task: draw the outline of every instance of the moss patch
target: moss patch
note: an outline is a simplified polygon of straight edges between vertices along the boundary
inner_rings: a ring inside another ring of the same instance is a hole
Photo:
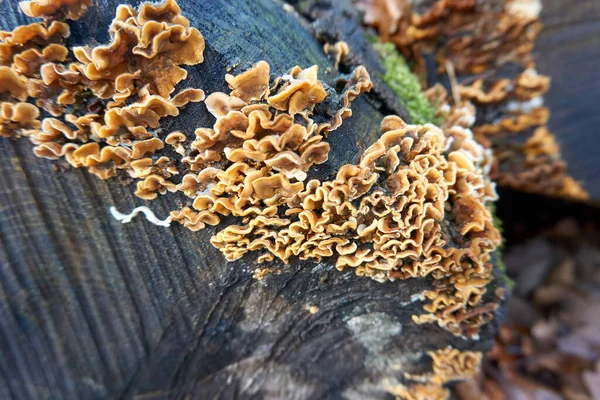
[[[430,102],[424,97],[421,85],[417,76],[412,73],[409,66],[406,61],[398,52],[392,43],[388,43],[374,42],[373,45],[380,55],[382,60],[383,65],[386,71],[382,78],[399,97],[399,99],[410,115],[412,124],[437,123],[434,108]]]
[[[506,282],[509,288],[513,289],[515,282],[507,275],[506,266],[503,260],[502,255],[504,248],[503,225],[502,220],[497,216],[496,211],[496,205],[493,203],[489,203],[488,207],[492,215],[494,225],[498,230],[501,234],[502,238],[502,243],[497,248],[494,253],[496,264],[500,269],[503,273],[503,278],[502,280]]]

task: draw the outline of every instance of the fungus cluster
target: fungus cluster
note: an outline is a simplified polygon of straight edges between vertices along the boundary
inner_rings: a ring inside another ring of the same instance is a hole
[[[533,63],[532,53],[535,37],[542,27],[533,9],[519,7],[519,0],[506,0],[505,5],[498,7],[502,2],[483,2],[476,0],[439,0],[415,5],[409,0],[357,0],[357,7],[365,11],[364,22],[368,25],[375,27],[383,41],[394,43],[403,54],[416,62],[416,71],[420,76],[426,72],[424,55],[431,52],[435,55],[440,72],[444,71],[445,61],[450,61],[459,73],[480,73],[489,69],[512,61],[529,68]]]
[[[436,382],[441,384],[459,380],[474,376],[479,372],[479,368],[482,357],[482,352],[462,351],[448,346],[447,348],[429,352],[429,356],[432,358],[433,366],[433,373],[432,382]]]
[[[67,17],[77,18],[85,8],[87,2],[27,2],[22,5],[24,11],[47,18],[46,21],[18,27],[11,32],[0,32],[0,78],[3,102],[0,106],[0,135],[5,136],[25,136],[35,145],[34,152],[37,156],[52,159],[63,158],[75,168],[84,167],[103,179],[116,175],[118,169],[126,170],[131,176],[146,179],[140,192],[144,196],[154,191],[173,188],[160,180],[178,173],[167,158],[152,159],[148,157],[164,147],[163,141],[149,130],[158,127],[160,118],[179,115],[179,109],[188,103],[202,101],[205,94],[199,89],[184,89],[174,95],[175,85],[186,78],[187,72],[180,66],[197,64],[203,61],[204,41],[199,31],[191,27],[174,0],[167,0],[159,5],[143,4],[138,11],[127,5],[119,6],[110,28],[111,42],[104,45],[74,47],[72,56],[62,43],[70,35],[69,26],[64,22],[50,21],[68,9]],[[52,116],[39,121],[40,113],[38,107]],[[35,99],[35,105],[25,102],[29,98]]]
[[[459,92],[461,97],[472,101],[477,107],[481,116],[474,129],[478,141],[487,147],[492,148],[499,164],[491,176],[501,185],[529,192],[540,193],[550,196],[567,197],[575,199],[587,199],[589,194],[571,177],[567,175],[566,164],[560,157],[560,147],[548,129],[547,125],[550,114],[549,110],[543,106],[543,96],[550,86],[550,78],[536,73],[535,69],[527,69],[513,79],[503,79],[492,81],[479,79],[467,86],[459,86]],[[489,116],[502,116],[492,120]]]
[[[424,294],[426,314],[413,317],[417,323],[435,322],[456,335],[472,337],[493,314],[496,303],[482,304],[485,288],[492,275],[491,254],[501,241],[485,203],[496,200],[494,185],[489,178],[492,160],[491,153],[476,143],[470,128],[474,120],[474,109],[467,102],[447,109],[440,129],[432,124],[411,125],[392,115],[383,119],[381,138],[365,151],[358,165],[342,165],[333,181],[306,180],[310,166],[327,161],[330,146],[326,139],[351,113],[351,101],[373,87],[366,69],[359,66],[346,76],[340,94],[319,80],[317,66],[303,69],[297,66],[282,76],[272,77],[269,65],[262,60],[241,74],[224,76],[231,93],[213,93],[205,99],[207,110],[216,118],[212,127],[198,127],[191,142],[183,132],[175,131],[162,138],[154,131],[162,117],[179,115],[179,108],[191,101],[204,101],[203,91],[189,87],[174,95],[175,86],[187,77],[180,65],[202,63],[203,37],[189,23],[173,0],[157,5],[143,4],[138,11],[128,6],[119,6],[110,28],[111,43],[73,48],[75,61],[63,50],[52,50],[69,35],[68,25],[57,21],[34,24],[3,33],[4,77],[8,102],[2,104],[2,136],[26,136],[33,142],[35,155],[51,159],[62,157],[74,167],[83,167],[104,180],[123,170],[138,180],[135,195],[148,201],[168,192],[181,192],[190,198],[189,205],[172,212],[170,218],[195,231],[220,223],[223,216],[238,217],[238,223],[222,228],[210,240],[231,261],[253,252],[259,261],[331,258],[338,269],[351,268],[359,275],[382,281],[433,276],[435,286]],[[32,104],[23,102],[30,96],[52,117],[39,120],[40,111]],[[330,49],[337,61],[348,49],[342,42]],[[176,158],[161,155],[165,145],[175,149]],[[173,179],[182,170],[186,171],[179,181]]]
[[[303,191],[308,169],[327,160],[330,147],[324,136],[340,127],[343,118],[351,115],[350,103],[359,94],[369,90],[372,85],[365,68],[357,67],[348,78],[335,111],[328,119],[317,122],[311,118],[314,108],[328,97],[324,86],[317,78],[317,66],[305,69],[294,67],[289,73],[270,82],[268,63],[261,61],[247,71],[236,76],[226,75],[231,90],[230,94],[217,92],[208,96],[205,102],[208,110],[217,119],[212,128],[198,128],[195,132],[196,137],[183,161],[190,171],[176,188],[192,198],[194,211],[188,208],[172,213],[172,218],[195,230],[203,228],[205,223],[213,225],[219,223],[219,216],[230,215],[247,218],[257,228],[281,225],[285,219],[276,222],[294,197]],[[229,242],[241,233],[236,231],[237,226],[230,226],[215,236],[211,242],[223,251],[229,260],[235,260],[251,249],[232,246]],[[289,248],[289,256],[278,257],[286,261],[292,253]]]
[[[329,43],[325,43],[323,49],[323,50],[328,57],[333,60],[335,69],[339,69],[340,65],[344,58],[348,55],[350,51],[349,47],[347,43],[343,41],[339,41],[333,44]]]
[[[449,398],[450,394],[449,390],[440,385],[423,383],[416,383],[406,386],[401,385],[389,386],[388,391],[391,395],[395,395],[397,400],[445,400]]]
[[[414,72],[420,76],[423,84],[429,80],[426,73],[457,75],[464,83],[455,85],[454,99],[470,100],[478,107],[475,137],[487,147],[493,148],[499,167],[492,172],[499,185],[546,195],[585,199],[589,196],[577,181],[568,175],[554,138],[546,126],[550,111],[543,107],[543,95],[549,87],[549,78],[536,74],[532,52],[535,40],[541,28],[539,13],[542,5],[538,0],[518,1],[437,0],[433,2],[414,3],[407,0],[383,0],[369,1],[357,0],[357,7],[364,11],[364,23],[376,28],[382,41],[393,43],[403,55],[414,62]],[[506,65],[520,69],[520,73],[513,79],[498,78],[501,68]],[[436,70],[427,70],[428,60],[435,61]]]
[[[72,20],[76,20],[83,16],[89,7],[93,5],[93,0],[33,0],[29,1],[23,1],[19,3],[20,8],[27,16],[36,18],[61,19],[67,18]]]
[[[450,382],[459,381],[471,378],[475,376],[479,373],[481,361],[483,355],[481,352],[465,351],[460,351],[450,346],[446,348],[428,352],[429,357],[432,359],[432,373],[417,376],[409,374],[404,375],[410,381],[419,382],[406,385],[396,385],[388,387],[388,391],[393,394],[404,400],[443,400],[449,398],[449,391],[443,385]]]
[[[357,274],[382,281],[432,275],[438,284],[423,296],[433,301],[425,307],[428,313],[414,318],[418,322],[436,322],[457,335],[473,336],[495,310],[495,304],[480,305],[486,284],[491,280],[490,254],[501,241],[485,203],[496,199],[494,185],[487,176],[492,162],[491,154],[475,142],[469,128],[474,119],[472,106],[456,107],[448,111],[442,130],[432,125],[409,125],[394,115],[383,119],[381,138],[365,151],[358,165],[343,165],[332,181],[306,180],[308,167],[327,160],[329,146],[323,136],[338,127],[342,118],[350,112],[349,101],[372,86],[366,72],[361,66],[351,74],[341,95],[341,107],[329,121],[317,123],[311,119],[311,112],[325,97],[323,86],[316,78],[316,67],[303,70],[296,67],[289,73],[269,84],[267,63],[262,62],[240,75],[226,77],[232,90],[230,94],[212,93],[204,103],[217,120],[212,128],[198,128],[189,153],[183,160],[193,172],[186,174],[176,189],[193,198],[193,206],[172,212],[171,218],[194,230],[218,224],[221,216],[242,217],[242,224],[231,225],[217,232],[210,241],[229,261],[256,251],[259,263],[279,259],[286,263],[293,257],[316,260],[332,257],[338,269],[353,268]],[[294,120],[295,113],[303,117]]]

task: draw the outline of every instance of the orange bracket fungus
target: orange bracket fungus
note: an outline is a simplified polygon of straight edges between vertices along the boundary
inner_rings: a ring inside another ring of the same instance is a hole
[[[388,385],[387,389],[389,393],[398,396],[402,399],[409,400],[443,400],[449,398],[450,391],[442,386],[449,382],[459,381],[471,378],[475,376],[479,373],[480,365],[483,354],[481,352],[465,351],[462,352],[449,346],[446,348],[428,352],[429,357],[432,359],[432,373],[420,376],[415,376],[407,374],[406,378],[411,381],[418,382],[407,385]]]
[[[343,60],[349,53],[350,51],[349,47],[347,43],[343,41],[340,41],[332,44],[330,43],[325,43],[323,50],[328,56],[333,59],[334,64],[334,68],[339,69],[340,64]]]
[[[503,8],[498,7],[490,1],[486,2],[475,0],[438,0],[421,5],[407,0],[389,1],[385,0],[377,1],[358,0],[357,7],[365,11],[364,23],[375,27],[383,41],[394,43],[404,55],[415,60],[417,74],[426,74],[423,53],[434,53],[440,71],[445,71],[445,61],[450,61],[458,73],[476,74],[509,62],[513,62],[528,67],[534,65],[531,53],[536,36],[542,27],[533,9],[526,13],[518,6],[519,0],[507,0]]]
[[[547,127],[550,114],[549,109],[543,106],[543,96],[549,88],[551,79],[538,73],[533,69],[527,69],[512,80],[506,79],[489,82],[479,79],[467,86],[459,86],[459,92],[462,98],[471,100],[483,111],[493,108],[504,110],[502,118],[492,121],[477,122],[474,132],[479,142],[493,149],[497,160],[497,166],[492,173],[495,180],[501,185],[529,192],[581,200],[590,197],[580,184],[567,174],[566,164],[561,158],[560,147]]]
[[[34,0],[30,1],[22,1],[19,4],[23,13],[31,17],[38,17],[56,19],[69,18],[67,19],[75,20],[79,19],[87,10],[92,4],[94,0]]]
[[[52,159],[63,158],[75,168],[84,167],[103,179],[113,176],[122,168],[132,176],[143,178],[137,193],[148,199],[176,185],[164,180],[177,172],[165,158],[149,164],[145,154],[153,154],[164,147],[163,141],[149,130],[158,128],[160,119],[167,116],[178,116],[180,108],[191,102],[203,101],[204,95],[201,89],[187,88],[172,96],[176,84],[187,77],[187,72],[180,66],[200,63],[203,59],[204,40],[199,31],[191,27],[174,1],[168,0],[159,5],[143,4],[138,11],[129,6],[120,5],[109,31],[112,41],[106,45],[74,47],[72,57],[61,43],[69,36],[69,26],[63,22],[47,21],[18,27],[11,32],[0,32],[0,52],[2,63],[0,67],[0,80],[3,84],[2,136],[27,136],[34,145],[34,152],[37,156]],[[58,2],[45,3],[27,2],[21,6],[25,9],[49,19],[62,10],[82,10],[87,2]],[[34,105],[27,103],[11,104],[11,99],[25,101],[29,97],[35,99],[36,105],[55,117],[63,117],[64,121],[54,118],[38,119],[40,113]]]

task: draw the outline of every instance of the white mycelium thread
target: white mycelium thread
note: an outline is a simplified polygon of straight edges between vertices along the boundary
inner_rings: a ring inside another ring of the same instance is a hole
[[[153,212],[153,211],[146,206],[140,206],[132,210],[130,214],[126,215],[119,212],[115,207],[111,207],[110,210],[112,216],[123,224],[131,222],[131,220],[141,212],[143,213],[148,221],[156,225],[165,227],[169,227],[171,222],[171,218],[170,216],[163,220],[158,219]]]

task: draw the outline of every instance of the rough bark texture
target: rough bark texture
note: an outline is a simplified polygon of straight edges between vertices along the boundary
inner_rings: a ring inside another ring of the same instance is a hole
[[[34,157],[29,141],[0,139],[0,355],[0,399],[195,398],[386,398],[383,380],[402,381],[404,371],[416,374],[429,370],[431,361],[425,352],[451,345],[459,349],[484,349],[490,344],[492,325],[485,327],[478,342],[459,339],[435,325],[414,325],[410,315],[422,313],[422,304],[410,299],[431,285],[426,279],[381,283],[354,276],[352,271],[337,272],[329,263],[296,262],[259,281],[252,279],[253,259],[229,263],[207,242],[212,230],[194,233],[182,227],[160,228],[140,219],[124,226],[110,216],[109,206],[125,211],[146,203],[133,196],[134,186],[115,179],[104,182],[85,172]],[[324,73],[332,65],[304,23],[273,0],[202,1],[179,1],[184,13],[206,38],[205,63],[191,69],[184,86],[202,87],[207,93],[226,89],[223,77],[228,67],[241,69],[261,59],[268,61],[274,73],[282,73],[295,65],[319,65],[324,80],[334,82],[336,72]],[[329,161],[312,172],[325,180],[343,163],[356,161],[363,149],[378,137],[383,108],[403,112],[380,91],[353,103],[353,116],[328,138],[332,148]],[[107,41],[107,28],[118,2],[110,0],[91,8],[85,17],[73,24],[69,45]],[[194,128],[212,123],[203,103],[189,105],[177,119],[164,119],[165,132],[177,129],[192,135]],[[0,3],[0,28],[9,29],[26,21],[13,0]],[[184,201],[173,196],[151,202],[153,209],[160,218]],[[319,310],[312,315],[306,306],[316,306]]]

